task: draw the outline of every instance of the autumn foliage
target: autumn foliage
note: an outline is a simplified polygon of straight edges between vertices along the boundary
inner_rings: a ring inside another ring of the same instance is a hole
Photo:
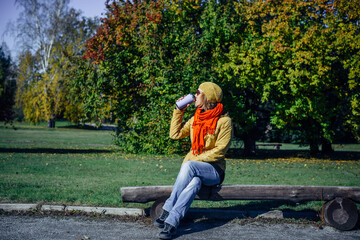
[[[87,96],[103,104],[86,106],[89,111],[101,106],[107,106],[107,117],[111,116],[120,125],[116,142],[124,151],[174,153],[187,148],[187,142],[169,141],[168,132],[172,111],[176,99],[190,92],[195,92],[198,85],[204,81],[215,81],[224,89],[224,104],[234,121],[236,136],[243,139],[247,153],[254,153],[255,141],[271,128],[295,133],[299,142],[310,144],[312,152],[317,152],[320,144],[323,150],[330,150],[331,143],[346,131],[356,137],[359,133],[360,111],[359,101],[360,51],[359,25],[360,9],[358,2],[345,0],[333,1],[318,0],[310,1],[280,0],[254,1],[235,1],[223,0],[195,1],[139,0],[134,1],[106,1],[107,12],[95,36],[88,41],[84,58],[92,63],[91,73],[96,75],[87,86],[84,81],[82,85],[87,91]],[[185,117],[189,117],[190,109]]]

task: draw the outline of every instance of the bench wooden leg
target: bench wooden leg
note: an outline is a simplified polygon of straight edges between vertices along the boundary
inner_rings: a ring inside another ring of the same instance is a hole
[[[164,204],[168,197],[162,197],[158,199],[153,203],[153,204],[150,210],[150,215],[151,219],[155,221],[160,215],[162,212],[162,208]]]
[[[324,205],[324,217],[326,222],[331,226],[339,230],[345,231],[353,229],[356,225],[358,220],[358,217],[359,213],[358,213],[356,205],[352,200],[340,198],[339,197],[335,199],[328,202]]]

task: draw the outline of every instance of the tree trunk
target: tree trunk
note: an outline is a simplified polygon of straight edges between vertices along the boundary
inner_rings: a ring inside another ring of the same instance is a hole
[[[317,155],[319,152],[319,145],[317,141],[315,140],[311,140],[309,141],[310,143],[310,154],[313,155]]]
[[[52,116],[48,121],[48,128],[55,128],[55,118]]]
[[[255,139],[251,136],[246,136],[244,139],[244,152],[245,156],[254,156],[256,152],[256,143]]]
[[[324,139],[322,141],[322,147],[321,149],[322,153],[327,154],[332,153],[334,151],[331,144],[328,140]]]

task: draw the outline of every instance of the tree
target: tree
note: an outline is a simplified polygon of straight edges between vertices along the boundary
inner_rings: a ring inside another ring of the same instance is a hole
[[[272,127],[299,132],[303,142],[310,144],[312,152],[317,152],[318,144],[323,144],[323,151],[340,131],[348,129],[355,133],[359,131],[358,76],[358,32],[357,9],[352,2],[319,0],[313,1],[272,0],[264,1],[166,1],[107,1],[107,14],[95,36],[88,43],[85,57],[95,65],[84,64],[84,78],[77,81],[83,89],[87,89],[87,98],[92,100],[85,106],[86,112],[95,112],[104,116],[110,111],[116,119],[120,130],[117,136],[117,142],[123,150],[133,152],[158,152],[169,153],[176,152],[185,142],[173,142],[167,137],[174,100],[187,93],[194,91],[201,81],[215,81],[221,85],[225,93],[224,103],[235,123],[237,135],[244,140],[246,153],[254,154],[256,140]]]
[[[255,154],[255,142],[262,136],[266,130],[270,120],[270,114],[272,107],[272,102],[262,102],[265,82],[271,77],[268,70],[268,50],[264,45],[264,38],[258,23],[257,15],[252,12],[258,5],[247,1],[240,1],[236,2],[230,1],[210,1],[208,5],[209,12],[203,15],[205,21],[204,34],[207,40],[212,42],[211,59],[217,74],[217,79],[221,79],[226,95],[230,96],[227,100],[230,107],[235,129],[235,135],[244,141],[244,152],[247,156]]]
[[[62,20],[66,21],[62,23],[65,34],[62,34],[55,47],[54,57],[56,60],[55,68],[60,69],[61,77],[62,81],[58,87],[61,92],[57,95],[62,97],[56,101],[59,106],[61,116],[67,119],[77,123],[85,121],[83,109],[84,102],[84,98],[82,98],[83,92],[79,89],[75,79],[79,77],[79,74],[82,70],[86,62],[83,61],[82,58],[86,49],[86,43],[89,38],[93,36],[98,26],[98,19],[87,18],[81,16],[80,12],[70,8],[68,15]]]
[[[10,74],[10,67],[11,59],[9,55],[7,56],[3,49],[3,46],[0,46],[0,96],[2,96],[6,90],[5,91],[6,85],[6,79]]]
[[[32,55],[30,51],[26,51],[20,55],[19,60],[19,64],[17,74],[17,89],[15,99],[16,103],[16,107],[22,109],[26,120],[32,122],[36,122],[41,121],[42,109],[39,103],[41,96],[43,93],[43,87],[38,83],[42,80],[38,72],[40,67],[37,63],[36,56]]]
[[[14,103],[14,91],[16,86],[13,84],[14,72],[13,74],[12,63],[11,58],[9,53],[7,53],[7,47],[4,43],[0,48],[0,107],[1,105],[0,114],[0,121],[4,121],[7,123],[11,121],[13,117],[12,107]]]
[[[198,49],[198,19],[201,12],[200,3],[155,1],[114,2],[107,4],[108,13],[97,33],[89,42],[86,57],[90,59],[97,64],[97,77],[96,82],[89,86],[90,91],[105,100],[112,103],[112,111],[117,120],[119,126],[118,143],[124,150],[132,152],[142,151],[151,152],[174,152],[179,150],[184,142],[171,142],[168,136],[168,130],[172,110],[176,99],[191,91],[195,92],[199,82],[207,78],[205,64]]]
[[[345,72],[346,76],[344,85],[348,87],[347,91],[342,93],[342,98],[346,100],[346,106],[350,107],[342,110],[344,125],[344,129],[352,133],[352,135],[356,137],[357,141],[360,141],[360,97],[360,27],[359,23],[360,15],[360,9],[358,3],[355,1],[349,1],[339,0],[334,2],[334,6],[331,17],[328,24],[333,26],[336,30],[335,35],[336,47],[341,54],[340,57],[340,64],[342,67],[343,72]]]
[[[51,1],[31,0],[17,0],[16,4],[24,9],[17,22],[17,26],[19,33],[17,37],[21,39],[24,49],[28,49],[38,56],[41,76],[40,80],[36,82],[38,91],[42,87],[42,93],[39,92],[39,96],[37,104],[41,109],[37,118],[32,119],[36,121],[43,119],[48,121],[48,127],[55,127],[55,118],[56,112],[54,100],[56,92],[54,88],[57,84],[56,82],[58,79],[56,70],[52,68],[53,58],[53,51],[59,36],[62,34],[61,23],[62,19],[66,13],[67,9],[68,0],[55,0]]]
[[[351,82],[348,67],[342,62],[346,59],[357,59],[359,48],[350,45],[350,41],[356,41],[358,33],[355,32],[358,26],[350,24],[352,18],[346,17],[341,19],[337,6],[333,1],[320,0],[316,1],[274,1],[260,2],[255,11],[259,16],[264,15],[261,19],[261,29],[266,40],[264,45],[269,49],[269,68],[272,78],[265,84],[263,100],[274,100],[276,103],[271,122],[280,128],[300,129],[305,141],[309,144],[312,153],[318,153],[318,147],[321,143],[323,152],[332,152],[331,144],[337,131],[343,131],[352,108],[350,98],[354,96],[351,90]],[[360,124],[357,120],[352,124]]]
[[[23,49],[28,52],[23,55],[25,66],[30,55],[36,58],[36,78],[26,80],[26,87],[19,87],[17,92],[18,98],[31,98],[26,101],[17,101],[23,104],[23,109],[33,109],[35,112],[27,111],[24,112],[25,118],[33,122],[44,120],[48,121],[48,127],[55,127],[55,120],[57,116],[63,115],[67,108],[73,110],[78,108],[67,104],[68,92],[65,83],[65,68],[67,59],[64,57],[63,52],[68,50],[68,56],[72,54],[79,54],[81,51],[81,46],[89,36],[89,31],[94,31],[95,26],[93,21],[89,21],[84,19],[79,19],[81,14],[73,9],[68,9],[68,0],[54,0],[50,1],[34,0],[17,0],[17,5],[23,8],[23,12],[17,22],[17,27],[19,31],[18,37],[21,41],[23,45]],[[25,71],[23,68],[20,75],[23,75]],[[70,40],[77,40],[71,43]],[[76,51],[75,47],[80,47]],[[24,79],[19,79],[20,83]],[[90,27],[85,26],[87,23]],[[76,29],[73,27],[80,27]]]

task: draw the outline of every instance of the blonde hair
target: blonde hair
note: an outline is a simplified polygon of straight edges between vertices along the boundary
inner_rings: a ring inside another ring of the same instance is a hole
[[[217,106],[217,103],[213,102],[210,102],[207,98],[203,92],[202,97],[204,99],[202,99],[204,103],[204,107],[203,108],[205,111],[213,109]]]

